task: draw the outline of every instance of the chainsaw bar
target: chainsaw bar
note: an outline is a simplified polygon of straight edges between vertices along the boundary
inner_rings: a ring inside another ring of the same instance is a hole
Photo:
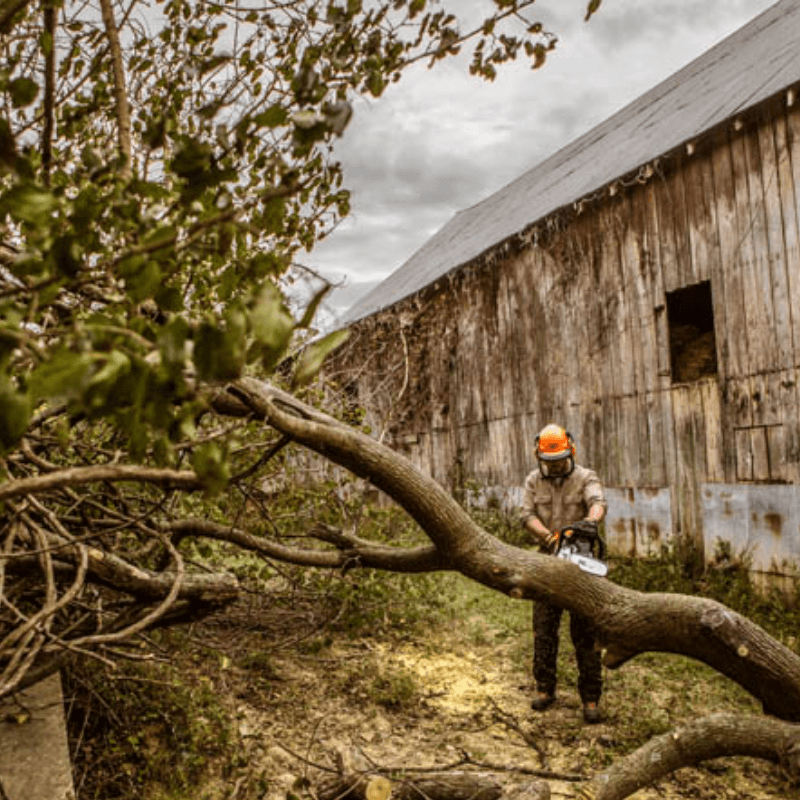
[[[605,563],[596,559],[579,553],[567,546],[560,549],[556,555],[556,557],[569,561],[588,573],[601,577],[605,577],[608,573],[608,565]]]

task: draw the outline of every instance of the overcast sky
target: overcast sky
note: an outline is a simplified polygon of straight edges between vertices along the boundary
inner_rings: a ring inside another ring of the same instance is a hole
[[[648,90],[775,3],[768,0],[606,0],[588,24],[583,22],[587,0],[538,0],[534,16],[560,39],[544,67],[534,72],[527,63],[505,65],[491,84],[469,75],[464,63],[440,63],[434,70],[414,69],[377,100],[358,102],[353,119],[335,151],[344,166],[346,183],[352,191],[352,216],[302,261],[345,287],[334,292],[329,304],[337,315],[403,263],[460,209],[475,205]]]

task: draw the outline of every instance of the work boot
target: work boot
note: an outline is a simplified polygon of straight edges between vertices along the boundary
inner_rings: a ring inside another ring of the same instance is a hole
[[[532,709],[536,711],[544,711],[554,703],[555,699],[555,695],[542,692],[537,692],[532,701],[531,704]]]
[[[598,705],[596,702],[587,702],[583,704],[583,718],[585,723],[590,724],[599,724],[602,720]]]

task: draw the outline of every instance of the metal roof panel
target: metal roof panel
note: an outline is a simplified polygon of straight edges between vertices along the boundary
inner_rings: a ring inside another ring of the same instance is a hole
[[[768,98],[800,80],[800,0],[781,0],[755,19],[594,128],[476,205],[458,213],[391,275],[351,307],[341,322],[346,325],[383,309],[421,290],[443,275],[468,262],[556,210],[573,203]]]

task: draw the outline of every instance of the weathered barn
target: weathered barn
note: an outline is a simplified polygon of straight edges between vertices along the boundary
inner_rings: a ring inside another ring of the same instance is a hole
[[[354,335],[336,361],[389,440],[440,481],[453,486],[474,485],[514,497],[532,464],[535,431],[551,420],[567,426],[577,440],[580,461],[596,468],[610,490],[608,536],[618,550],[642,553],[675,533],[689,537],[709,556],[719,537],[750,554],[755,570],[782,573],[800,558],[800,105],[800,2],[784,0],[649,92],[500,191],[459,214],[347,315]]]

